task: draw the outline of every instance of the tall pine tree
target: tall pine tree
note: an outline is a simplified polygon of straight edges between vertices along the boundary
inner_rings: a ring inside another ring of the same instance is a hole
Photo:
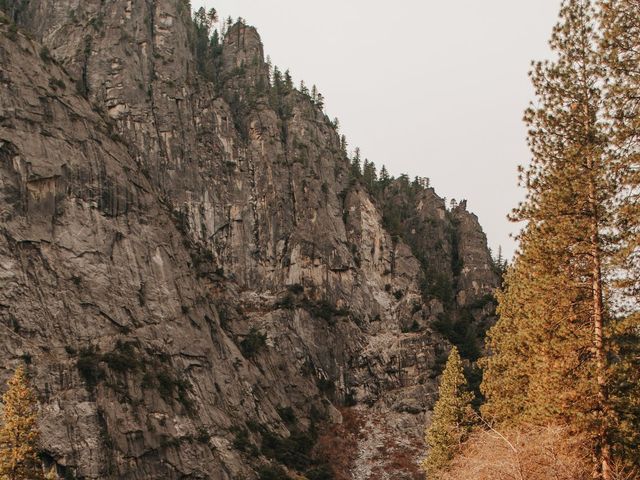
[[[489,333],[489,348],[493,355],[485,360],[485,374],[482,389],[488,399],[483,412],[496,420],[516,423],[526,421],[542,424],[552,421],[568,423],[578,432],[590,435],[594,454],[594,475],[605,480],[611,480],[611,444],[613,416],[609,395],[607,323],[611,321],[605,300],[606,272],[612,244],[607,234],[613,229],[612,206],[616,196],[603,119],[603,95],[604,73],[598,47],[594,8],[588,0],[565,0],[561,6],[560,21],[554,29],[550,43],[558,58],[553,62],[536,63],[531,75],[538,102],[526,111],[525,120],[529,127],[529,144],[534,158],[522,177],[528,193],[525,201],[514,211],[513,220],[528,223],[520,236],[520,251],[505,280],[505,290],[499,297],[500,322]]]
[[[640,477],[640,414],[640,312],[638,306],[640,295],[640,3],[636,0],[602,0],[600,17],[603,31],[601,45],[608,78],[605,97],[609,127],[608,135],[612,142],[610,154],[614,161],[615,181],[619,188],[616,200],[616,212],[614,233],[617,241],[610,267],[614,278],[611,295],[620,321],[613,332],[616,340],[612,354],[617,360],[611,373],[613,384],[611,398],[615,409],[619,414],[616,443],[624,449],[623,457],[631,460],[624,466],[635,469]]]
[[[447,468],[451,461],[470,432],[473,425],[474,413],[471,406],[474,397],[468,386],[464,373],[461,358],[455,345],[451,351],[439,387],[439,398],[434,407],[432,421],[426,432],[425,438],[429,449],[427,456],[422,464],[429,480],[436,480]]]
[[[21,366],[16,371],[14,375],[8,382],[8,390],[3,396],[3,409],[2,422],[0,428],[0,478],[4,480],[38,480],[44,478],[41,463],[38,457],[37,443],[39,438],[39,432],[37,426],[37,401],[34,393],[29,384],[25,369]]]

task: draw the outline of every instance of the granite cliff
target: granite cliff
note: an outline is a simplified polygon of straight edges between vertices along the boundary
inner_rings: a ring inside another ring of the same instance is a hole
[[[399,178],[375,194],[353,175],[334,125],[311,98],[299,90],[274,91],[256,29],[239,22],[227,31],[214,64],[216,81],[210,81],[198,70],[190,8],[183,0],[24,0],[12,3],[0,17],[0,335],[3,382],[19,363],[27,363],[40,399],[43,456],[62,478],[107,479],[251,479],[285,471],[311,479],[334,478],[373,479],[420,478],[417,467],[422,447],[422,431],[437,390],[437,379],[451,341],[478,340],[494,312],[490,295],[499,282],[480,224],[464,203],[448,209],[431,187],[410,188]],[[388,219],[395,212],[403,212],[392,228]]]

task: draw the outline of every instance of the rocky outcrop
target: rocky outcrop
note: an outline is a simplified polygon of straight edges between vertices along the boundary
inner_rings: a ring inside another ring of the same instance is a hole
[[[466,201],[463,201],[452,210],[453,219],[457,223],[458,253],[461,268],[457,292],[457,303],[461,306],[467,306],[491,294],[498,287],[496,275],[491,253],[487,247],[487,239],[475,215],[466,210]]]
[[[320,468],[321,459],[302,464],[278,453],[279,439],[298,438],[341,421],[340,407],[350,406],[372,427],[354,460],[352,478],[415,478],[425,414],[433,404],[438,375],[450,343],[434,327],[443,313],[471,309],[478,323],[491,316],[491,304],[478,304],[497,284],[485,238],[476,218],[461,205],[449,211],[430,187],[410,197],[390,188],[383,201],[416,213],[403,223],[401,236],[389,231],[381,202],[352,177],[335,128],[312,99],[294,89],[273,93],[257,30],[239,22],[224,37],[215,85],[199,76],[193,54],[190,12],[182,0],[53,1],[25,1],[12,13],[19,26],[0,16],[0,336],[3,380],[18,363],[28,361],[40,397],[43,452],[62,476],[92,479],[254,478],[258,465],[277,462],[301,473]],[[416,445],[412,460],[392,467],[379,458],[376,469],[366,467],[373,446],[402,437]],[[441,279],[453,291],[455,302],[424,290]]]

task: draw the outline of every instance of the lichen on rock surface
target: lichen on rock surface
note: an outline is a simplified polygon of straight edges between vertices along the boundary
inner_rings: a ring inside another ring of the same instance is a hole
[[[262,44],[255,28],[239,23],[231,27],[223,41],[218,85],[199,76],[191,47],[191,15],[182,0],[88,0],[23,1],[11,17],[0,16],[0,337],[3,381],[17,364],[28,358],[42,408],[41,421],[43,457],[64,477],[95,479],[254,478],[258,467],[278,463],[301,472],[321,468],[322,459],[303,448],[301,438],[328,435],[351,408],[369,431],[358,445],[347,478],[416,478],[418,457],[395,466],[373,458],[372,448],[402,437],[419,446],[424,422],[436,394],[437,378],[450,343],[435,326],[445,312],[455,318],[468,309],[478,322],[491,321],[491,305],[482,302],[498,282],[478,219],[461,205],[449,211],[431,188],[408,200],[390,189],[384,198],[416,213],[403,223],[403,236],[392,235],[385,226],[383,205],[359,182],[353,180],[334,125],[308,97],[292,88],[273,104]],[[452,301],[425,294],[424,285],[433,273],[447,279],[455,293]],[[289,460],[275,447],[294,444],[312,457],[308,465]]]

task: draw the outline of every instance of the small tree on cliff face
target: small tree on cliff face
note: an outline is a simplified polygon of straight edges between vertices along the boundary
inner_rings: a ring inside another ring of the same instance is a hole
[[[37,445],[39,434],[37,427],[37,401],[34,393],[29,384],[24,367],[20,366],[16,371],[14,375],[8,382],[8,390],[3,396],[3,407],[2,422],[0,428],[0,480],[39,480],[43,478],[41,463],[37,453]]]
[[[192,22],[193,26],[193,37],[192,41],[194,50],[194,56],[198,72],[206,79],[217,83],[221,58],[222,48],[218,31],[213,28],[218,19],[216,10],[212,8],[207,11],[202,7],[194,13]]]
[[[423,463],[423,468],[427,474],[427,480],[437,479],[450,463],[462,443],[466,439],[472,428],[474,415],[471,405],[474,395],[469,390],[467,381],[464,375],[462,362],[457,348],[453,347],[449,356],[441,381],[439,389],[439,398],[434,407],[432,422],[426,432],[426,441],[429,447],[429,452]]]

